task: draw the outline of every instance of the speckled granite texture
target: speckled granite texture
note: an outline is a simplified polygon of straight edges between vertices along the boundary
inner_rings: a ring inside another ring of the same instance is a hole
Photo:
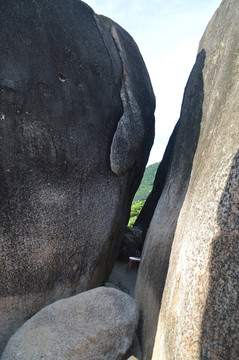
[[[144,350],[144,359],[163,360],[234,360],[239,359],[239,298],[238,294],[239,258],[238,246],[239,238],[239,152],[239,50],[238,46],[239,30],[239,3],[235,0],[224,0],[210,22],[201,40],[198,54],[204,54],[204,62],[201,72],[202,76],[197,79],[191,74],[186,89],[174,147],[172,153],[171,166],[168,171],[164,188],[148,231],[136,288],[136,299],[140,305],[141,321],[141,340]],[[190,125],[190,114],[196,122],[200,121],[200,129],[189,177],[188,186],[181,201],[177,201],[186,188],[180,186],[183,161],[173,162],[178,157],[187,158],[188,144],[191,140],[190,136],[186,139],[184,147],[180,146],[179,132],[185,133]],[[197,110],[195,104],[201,101],[201,117],[196,118]]]

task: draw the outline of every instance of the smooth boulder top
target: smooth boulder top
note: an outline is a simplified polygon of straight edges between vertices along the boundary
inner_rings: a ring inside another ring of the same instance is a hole
[[[122,359],[132,344],[138,321],[138,311],[136,303],[130,296],[118,290],[111,288],[100,287],[66,299],[60,300],[44,308],[24,324],[12,337],[9,341],[2,356],[1,360],[39,360],[43,359],[54,360],[80,360],[96,359],[101,360]]]

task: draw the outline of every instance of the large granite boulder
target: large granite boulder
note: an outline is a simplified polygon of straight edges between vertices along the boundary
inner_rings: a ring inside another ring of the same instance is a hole
[[[144,359],[170,360],[213,359],[222,360],[239,358],[238,284],[239,264],[238,244],[239,238],[239,108],[238,98],[239,94],[239,51],[238,47],[239,25],[239,3],[235,0],[224,0],[210,22],[200,43],[197,60],[187,85],[172,156],[172,161],[167,173],[165,184],[147,235],[136,290],[136,297],[142,314],[141,329],[141,340],[144,351]],[[193,150],[189,145],[193,138],[195,154],[190,164],[188,158]],[[198,127],[198,141],[194,136],[194,127]]]
[[[44,308],[24,324],[10,339],[2,355],[2,360],[40,360],[42,359],[53,360],[59,359],[64,360],[87,360],[91,359],[104,360],[121,360],[126,354],[133,342],[135,332],[138,322],[138,310],[135,301],[128,295],[118,290],[110,288],[100,287],[66,299],[60,300]]]
[[[109,19],[95,15],[91,8],[79,0],[54,0],[41,2],[24,0],[0,1],[1,10],[0,15],[1,28],[0,37],[0,256],[0,352],[9,337],[26,320],[42,307],[61,298],[66,297],[99,285],[104,281],[110,271],[119,249],[121,234],[127,223],[132,199],[142,176],[154,137],[154,96],[148,74],[136,44],[126,31]]]

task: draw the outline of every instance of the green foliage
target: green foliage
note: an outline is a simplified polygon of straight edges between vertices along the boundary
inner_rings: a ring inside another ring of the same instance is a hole
[[[149,166],[145,169],[144,175],[142,179],[141,183],[137,191],[133,200],[133,202],[137,202],[139,201],[146,200],[148,196],[152,189],[154,180],[157,170],[159,163],[156,163]]]
[[[143,206],[145,202],[145,200],[138,202],[134,202],[132,203],[130,217],[128,225],[129,227],[133,227],[134,224]]]
[[[154,180],[157,170],[159,163],[156,163],[151,165],[146,168],[140,185],[137,192],[136,193],[132,203],[130,217],[128,225],[128,227],[133,227],[134,224],[138,216],[141,211],[144,204],[148,196],[152,189]]]
[[[104,26],[108,29],[110,29],[111,26],[109,22],[105,20],[103,20],[103,22]]]

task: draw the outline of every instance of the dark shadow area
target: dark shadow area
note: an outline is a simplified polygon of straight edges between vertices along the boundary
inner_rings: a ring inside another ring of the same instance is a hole
[[[148,233],[142,260],[139,270],[140,284],[137,284],[136,295],[136,300],[139,304],[140,308],[140,319],[139,336],[143,353],[144,359],[151,359],[157,327],[158,316],[166,278],[168,269],[170,253],[179,214],[187,192],[194,156],[196,151],[200,133],[200,126],[203,114],[202,110],[204,98],[204,93],[203,70],[207,53],[203,49],[198,55],[194,66],[189,77],[184,94],[180,118],[174,130],[167,147],[162,161],[159,166],[153,188],[135,225],[142,228],[145,236],[159,200],[161,205],[157,207],[157,211],[160,217],[151,223],[151,229]],[[141,283],[147,285],[152,295],[148,296],[147,291]],[[152,307],[152,298],[154,303]]]
[[[200,359],[204,360],[208,359],[227,360],[239,359],[239,298],[238,289],[239,267],[239,253],[238,249],[239,239],[239,150],[233,160],[229,176],[217,210],[217,217],[220,228],[220,235],[214,239],[212,246],[209,274],[210,280],[206,306],[202,324],[201,351]]]

